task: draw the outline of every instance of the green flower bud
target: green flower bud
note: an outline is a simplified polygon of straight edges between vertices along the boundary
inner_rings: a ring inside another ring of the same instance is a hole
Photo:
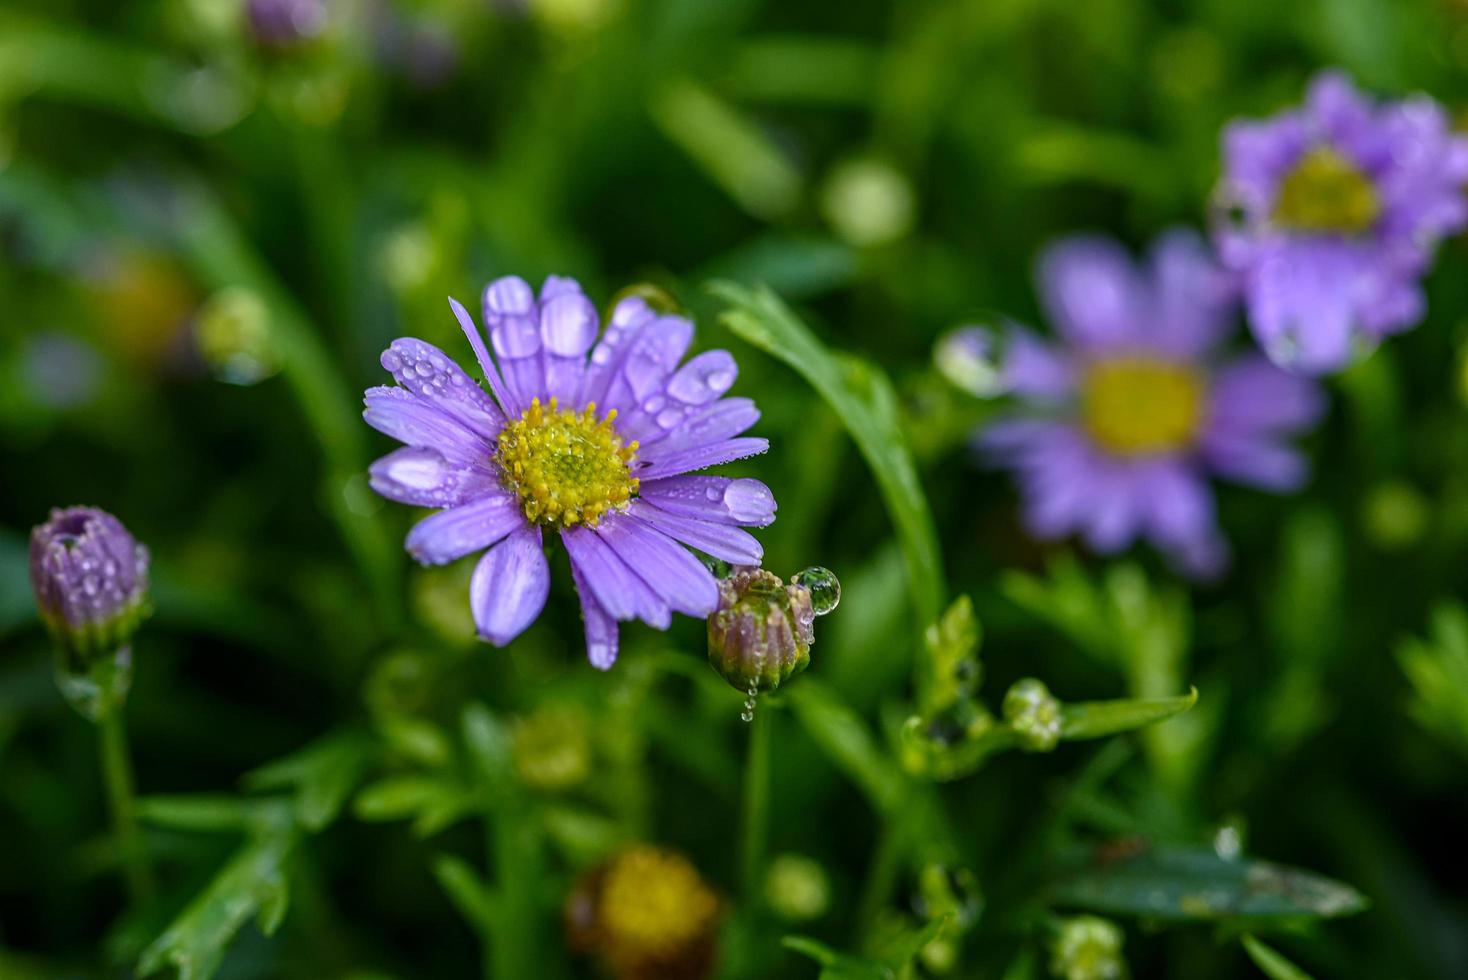
[[[811,858],[794,854],[783,854],[770,861],[765,883],[765,898],[771,910],[788,921],[797,922],[814,920],[823,915],[829,907],[831,895],[829,879],[823,867]]]
[[[1110,921],[1095,916],[1079,916],[1064,921],[1052,948],[1051,972],[1064,980],[1120,980],[1128,974],[1126,964],[1121,954],[1124,938],[1122,930]]]
[[[800,585],[786,585],[781,578],[760,568],[741,566],[719,582],[720,606],[708,619],[709,664],[735,688],[751,694],[772,689],[809,665],[809,649],[814,640],[813,623],[816,614],[809,589]]]
[[[531,787],[548,792],[564,791],[581,783],[591,774],[592,752],[588,721],[584,713],[570,705],[541,707],[516,723],[513,730],[512,753],[515,769],[521,780]]]
[[[1025,751],[1038,752],[1050,751],[1059,743],[1061,732],[1061,705],[1042,682],[1033,678],[1026,678],[1013,683],[1003,700],[1002,711],[1005,720],[1019,737],[1021,746]]]

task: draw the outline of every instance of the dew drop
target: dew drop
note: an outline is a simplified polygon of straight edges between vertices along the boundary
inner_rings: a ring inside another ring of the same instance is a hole
[[[829,614],[838,606],[841,595],[841,589],[839,581],[833,572],[820,566],[813,566],[796,573],[791,580],[792,584],[805,587],[810,593],[813,610],[817,616]]]

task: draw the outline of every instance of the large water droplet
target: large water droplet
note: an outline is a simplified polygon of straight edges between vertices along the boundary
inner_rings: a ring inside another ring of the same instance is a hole
[[[990,327],[968,326],[950,331],[939,340],[934,349],[934,362],[940,373],[954,386],[976,397],[992,398],[1003,394],[1007,386],[1002,363],[1003,347],[1002,336]]]
[[[810,592],[812,607],[816,615],[825,615],[831,612],[838,606],[841,595],[840,583],[834,573],[824,567],[813,566],[796,573],[791,580],[792,584],[804,587]]]

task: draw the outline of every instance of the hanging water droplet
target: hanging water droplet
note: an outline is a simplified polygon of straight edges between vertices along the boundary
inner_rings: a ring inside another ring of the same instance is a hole
[[[817,616],[825,615],[831,612],[838,606],[841,595],[840,583],[834,573],[824,567],[812,566],[797,573],[791,578],[791,583],[806,588],[810,593],[812,608]]]
[[[752,680],[749,684],[746,692],[747,696],[744,702],[741,714],[741,720],[747,723],[753,722],[754,715],[757,705],[757,700],[759,691],[757,682]]]
[[[1003,342],[1000,333],[988,327],[970,326],[952,330],[941,338],[935,346],[933,356],[935,365],[941,374],[954,386],[978,398],[993,398],[1003,394],[1007,387],[1003,367]]]

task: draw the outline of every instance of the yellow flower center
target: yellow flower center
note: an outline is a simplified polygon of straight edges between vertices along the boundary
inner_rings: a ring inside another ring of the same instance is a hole
[[[495,456],[505,485],[518,496],[527,519],[534,523],[564,527],[582,524],[595,527],[607,512],[624,508],[638,490],[639,480],[631,475],[630,466],[639,444],[635,441],[625,445],[612,424],[617,412],[614,408],[598,421],[594,402],[580,412],[559,408],[555,397],[544,407],[537,397],[518,420],[508,422],[500,432]]]
[[[612,952],[630,957],[670,957],[704,936],[714,924],[718,910],[718,899],[687,860],[677,854],[641,845],[622,854],[611,863],[602,884],[599,905],[600,923]]]
[[[1281,185],[1275,207],[1274,218],[1285,227],[1307,232],[1353,235],[1369,230],[1380,215],[1380,204],[1371,181],[1350,161],[1330,148],[1318,147],[1306,153]]]
[[[1081,392],[1082,421],[1087,431],[1102,447],[1117,455],[1138,455],[1160,453],[1184,447],[1192,441],[1201,425],[1206,380],[1187,366],[1147,357],[1121,357],[1097,362],[1085,372]]]

